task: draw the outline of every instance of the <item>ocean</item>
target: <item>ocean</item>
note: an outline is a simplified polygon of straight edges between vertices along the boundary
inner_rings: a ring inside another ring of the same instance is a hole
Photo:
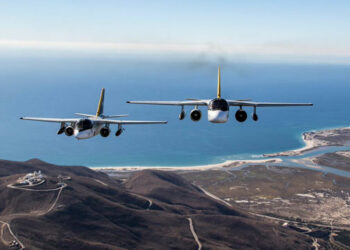
[[[5,58],[0,59],[0,158],[21,161],[37,158],[56,164],[65,165],[81,165],[98,167],[113,166],[187,166],[213,164],[236,159],[253,159],[265,154],[299,148],[304,145],[300,135],[306,131],[345,126],[350,126],[350,66],[344,65],[311,64],[237,63],[226,62],[221,64],[222,97],[226,99],[244,99],[251,98],[255,101],[280,102],[314,102],[314,107],[258,108],[259,122],[253,122],[250,116],[252,110],[248,108],[249,117],[245,123],[238,123],[234,118],[236,108],[231,106],[229,123],[223,124],[210,124],[206,118],[206,109],[202,107],[203,117],[199,122],[192,122],[189,117],[190,106],[186,108],[187,116],[184,121],[177,120],[181,107],[159,106],[147,106],[126,104],[126,100],[183,100],[187,98],[201,98],[208,99],[216,97],[217,65],[213,63],[193,61],[189,59],[174,60],[166,59],[91,57],[17,57]],[[166,125],[124,125],[125,131],[120,137],[113,136],[117,126],[111,126],[113,132],[107,139],[98,136],[91,139],[78,141],[74,138],[56,134],[60,124],[32,122],[18,120],[22,116],[54,117],[69,118],[76,112],[95,114],[99,96],[102,87],[106,88],[105,107],[105,114],[129,114],[129,120],[166,120],[170,122]]]

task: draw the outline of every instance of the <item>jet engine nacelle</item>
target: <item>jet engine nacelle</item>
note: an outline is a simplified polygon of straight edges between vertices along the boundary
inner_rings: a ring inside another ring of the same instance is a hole
[[[240,110],[237,111],[235,115],[235,117],[238,122],[242,122],[246,121],[247,117],[247,115],[246,111],[240,109]]]
[[[103,127],[105,128],[101,128],[100,133],[101,136],[104,137],[108,137],[111,131],[110,130],[108,127]]]
[[[200,120],[202,116],[202,114],[200,110],[199,109],[195,109],[191,111],[190,116],[191,120],[196,122]]]
[[[72,136],[74,133],[74,128],[71,126],[69,126],[65,128],[65,132],[64,130],[66,136]]]

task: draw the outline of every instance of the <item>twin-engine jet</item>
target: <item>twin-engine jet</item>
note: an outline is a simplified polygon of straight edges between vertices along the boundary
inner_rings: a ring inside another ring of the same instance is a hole
[[[247,112],[242,107],[253,107],[252,119],[257,122],[258,116],[256,112],[257,107],[276,107],[299,106],[312,106],[312,103],[278,103],[256,102],[251,101],[250,99],[246,100],[226,100],[221,97],[221,85],[220,68],[219,66],[218,73],[217,94],[217,98],[209,100],[205,99],[188,99],[185,101],[127,101],[127,103],[136,104],[164,105],[173,105],[181,107],[181,111],[179,117],[180,120],[184,120],[185,116],[184,106],[194,106],[194,109],[190,112],[190,116],[191,120],[196,122],[200,120],[202,116],[201,111],[197,108],[200,106],[207,106],[208,110],[208,121],[214,123],[227,123],[229,116],[229,110],[230,106],[236,106],[240,108],[235,112],[235,117],[238,122],[242,122],[246,121],[247,117]]]
[[[168,121],[140,121],[118,120],[112,120],[109,118],[115,118],[126,117],[127,115],[103,115],[104,103],[104,98],[105,90],[103,87],[101,94],[96,115],[85,114],[79,113],[74,114],[85,118],[70,118],[66,119],[56,118],[47,118],[25,117],[19,119],[26,120],[39,121],[44,122],[48,122],[61,123],[60,129],[58,130],[57,134],[62,134],[64,133],[68,136],[73,136],[78,139],[88,139],[95,136],[100,134],[103,137],[108,137],[111,131],[109,127],[111,123],[112,124],[117,124],[118,128],[115,134],[116,136],[120,136],[123,131],[122,125],[133,124],[166,124]]]

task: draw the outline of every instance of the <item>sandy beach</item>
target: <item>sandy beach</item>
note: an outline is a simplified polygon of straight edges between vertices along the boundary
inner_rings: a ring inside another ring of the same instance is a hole
[[[301,148],[293,150],[268,154],[264,154],[263,157],[293,156],[300,155],[306,152],[316,149],[320,147],[335,146],[343,146],[350,141],[350,127],[346,127],[344,128],[340,128],[324,130],[316,131],[306,132],[302,134],[302,138],[305,144],[305,146]]]
[[[322,147],[333,146],[343,146],[350,142],[350,127],[343,128],[340,128],[306,132],[301,135],[305,145],[304,147],[293,150],[262,155],[266,158],[254,160],[234,160],[221,163],[204,165],[194,166],[116,166],[94,167],[90,167],[91,169],[111,174],[118,172],[131,172],[149,169],[169,171],[194,171],[217,170],[227,168],[239,167],[246,164],[255,164],[278,163],[284,162],[280,157],[281,156],[285,157],[292,156],[301,155],[306,152]]]
[[[122,171],[129,172],[150,169],[154,170],[177,171],[196,171],[213,170],[226,168],[239,167],[246,164],[256,164],[277,163],[282,162],[282,159],[278,158],[273,159],[269,159],[249,160],[239,160],[227,161],[223,163],[213,164],[194,166],[135,166],[117,167],[113,166],[99,167],[89,167],[92,169],[97,171],[108,172],[118,171],[119,172],[124,172]]]
[[[304,140],[305,145],[304,147],[293,150],[286,151],[284,152],[280,152],[268,154],[263,154],[264,157],[270,157],[287,156],[293,156],[300,155],[308,151],[314,150],[315,149],[321,146],[321,145],[317,143],[312,139],[311,139],[305,135],[307,135],[307,133],[304,133],[302,136],[303,142]]]

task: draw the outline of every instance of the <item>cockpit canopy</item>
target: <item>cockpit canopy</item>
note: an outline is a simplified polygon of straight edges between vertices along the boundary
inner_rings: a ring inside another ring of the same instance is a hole
[[[210,110],[214,110],[227,111],[229,110],[229,106],[226,100],[225,99],[217,98],[210,101],[208,108]]]
[[[94,124],[90,121],[92,120],[86,119],[80,119],[77,124],[77,129],[78,127],[79,131],[87,130],[88,129],[92,129],[93,125]]]

